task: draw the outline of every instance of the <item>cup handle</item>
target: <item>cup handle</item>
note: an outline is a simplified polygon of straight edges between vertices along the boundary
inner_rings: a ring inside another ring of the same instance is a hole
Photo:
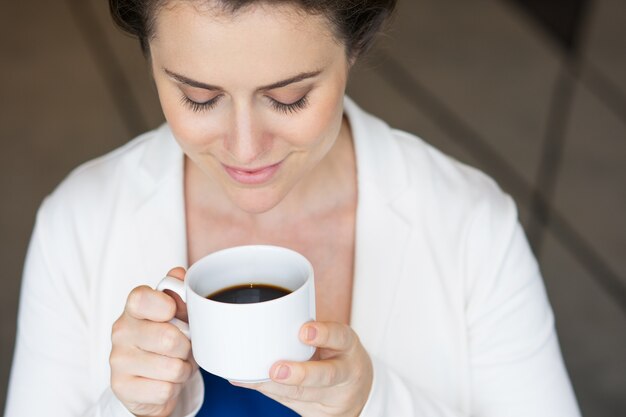
[[[185,289],[184,282],[176,278],[169,276],[165,276],[157,285],[155,289],[159,291],[170,290],[177,294],[181,298],[183,302],[186,302],[186,294]],[[188,323],[176,318],[174,318],[169,322],[176,326],[186,337],[190,339],[190,329]]]

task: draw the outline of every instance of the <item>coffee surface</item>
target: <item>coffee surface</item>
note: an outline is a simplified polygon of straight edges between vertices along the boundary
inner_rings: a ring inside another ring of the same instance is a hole
[[[285,296],[293,291],[281,287],[265,284],[250,283],[250,284],[238,285],[222,289],[207,296],[206,298],[215,301],[234,304],[244,304],[268,301]]]

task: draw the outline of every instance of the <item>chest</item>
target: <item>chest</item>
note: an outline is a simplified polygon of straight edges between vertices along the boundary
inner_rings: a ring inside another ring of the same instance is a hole
[[[190,265],[202,257],[217,250],[240,245],[266,244],[286,247],[297,251],[305,256],[312,263],[315,273],[317,320],[350,323],[350,317],[354,264],[354,253],[355,219],[354,210],[345,210],[295,224],[286,222],[271,228],[248,227],[223,219],[206,217],[191,210],[187,213],[187,234],[188,260]]]

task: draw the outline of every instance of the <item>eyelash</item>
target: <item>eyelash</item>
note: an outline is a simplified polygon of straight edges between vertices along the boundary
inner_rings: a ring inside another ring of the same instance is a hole
[[[185,96],[184,94],[181,98],[182,103],[189,108],[193,112],[197,113],[210,110],[215,107],[218,102],[223,96],[219,95],[206,102],[200,103],[194,101]]]
[[[306,95],[300,99],[293,103],[288,104],[282,103],[268,97],[269,100],[273,109],[284,114],[292,114],[304,109],[308,106],[308,96]],[[182,103],[195,113],[212,110],[223,96],[219,95],[208,101],[203,103],[196,102],[183,95],[182,98]]]
[[[302,98],[293,103],[287,104],[282,103],[277,101],[273,99],[270,99],[271,104],[274,109],[279,112],[286,114],[292,114],[304,109],[308,106],[308,96],[304,95]]]

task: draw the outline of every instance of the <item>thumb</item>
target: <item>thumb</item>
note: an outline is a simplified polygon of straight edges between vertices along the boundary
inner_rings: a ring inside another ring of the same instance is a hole
[[[186,274],[186,270],[182,267],[177,267],[170,269],[167,275],[184,281],[184,280]]]
[[[178,295],[174,292],[169,290],[165,290],[164,292],[174,299],[176,303],[176,318],[180,319],[186,322],[188,322],[187,308],[186,305]],[[176,267],[168,271],[167,275],[169,276],[184,281],[186,270],[182,267]]]

